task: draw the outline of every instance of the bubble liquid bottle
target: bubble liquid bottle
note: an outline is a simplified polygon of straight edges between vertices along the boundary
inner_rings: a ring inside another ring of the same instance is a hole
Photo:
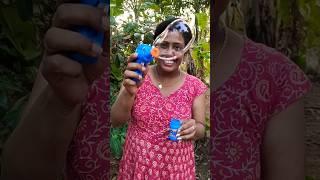
[[[173,118],[170,121],[170,127],[169,140],[174,141],[178,141],[177,136],[178,130],[181,126],[181,121],[179,119]]]

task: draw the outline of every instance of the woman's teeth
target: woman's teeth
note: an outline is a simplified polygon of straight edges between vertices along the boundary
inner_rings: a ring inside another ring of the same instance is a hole
[[[164,63],[170,65],[174,63],[174,61],[170,60],[165,60]]]

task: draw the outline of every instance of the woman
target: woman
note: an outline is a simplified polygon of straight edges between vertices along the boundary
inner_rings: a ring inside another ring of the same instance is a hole
[[[146,68],[134,62],[136,58],[136,54],[131,55],[128,60],[128,65],[124,74],[124,81],[117,99],[111,109],[111,121],[114,126],[118,126],[129,121],[129,126],[127,132],[123,156],[120,165],[118,179],[148,179],[152,178],[169,179],[195,179],[195,165],[193,141],[203,137],[205,133],[205,128],[204,124],[205,116],[205,96],[204,94],[207,89],[206,85],[197,78],[181,71],[179,67],[183,59],[184,54],[192,42],[192,34],[190,28],[182,21],[178,19],[169,19],[159,24],[156,28],[154,37],[155,41],[155,46],[160,50],[160,55],[156,60],[156,64]],[[178,138],[181,142],[176,142],[168,140],[169,131],[168,130],[171,117],[181,119],[182,124]],[[133,71],[139,69],[143,72],[144,78]],[[138,84],[132,80],[134,78],[141,79]]]
[[[304,144],[303,97],[310,88],[310,82],[302,71],[292,62],[278,52],[261,44],[256,43],[242,36],[227,28],[218,19],[230,1],[216,1],[214,8],[215,53],[214,60],[211,64],[211,100],[211,171],[212,179],[270,179],[274,180],[293,179],[304,179]]]

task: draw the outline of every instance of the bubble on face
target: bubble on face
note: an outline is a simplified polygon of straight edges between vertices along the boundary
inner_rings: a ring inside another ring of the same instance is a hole
[[[176,30],[183,33],[185,32],[188,33],[189,31],[187,25],[180,21],[181,22],[179,22],[174,26],[174,30]]]

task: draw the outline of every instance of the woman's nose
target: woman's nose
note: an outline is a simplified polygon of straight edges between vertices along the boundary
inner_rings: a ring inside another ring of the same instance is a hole
[[[176,53],[176,51],[171,45],[168,49],[168,53],[167,51],[168,55],[170,55],[174,56]]]

